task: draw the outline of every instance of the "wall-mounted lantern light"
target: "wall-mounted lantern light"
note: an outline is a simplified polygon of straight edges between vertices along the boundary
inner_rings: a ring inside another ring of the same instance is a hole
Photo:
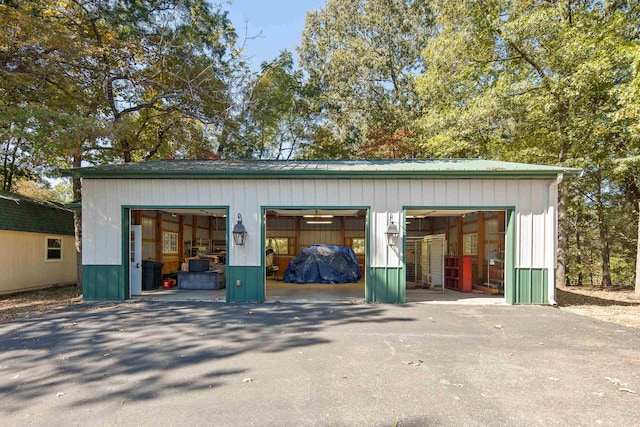
[[[238,214],[238,222],[234,227],[232,232],[235,244],[239,246],[244,246],[247,233],[245,226],[242,223],[242,219],[241,214]]]
[[[399,231],[398,226],[394,223],[393,219],[393,215],[390,215],[390,222],[385,233],[387,241],[387,245],[392,247],[397,245],[397,243],[399,235]]]

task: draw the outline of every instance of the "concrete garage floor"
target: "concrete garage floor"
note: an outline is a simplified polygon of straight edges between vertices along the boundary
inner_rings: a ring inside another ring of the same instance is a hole
[[[363,279],[356,283],[330,284],[315,284],[309,283],[305,284],[287,283],[283,281],[268,279],[266,289],[266,301],[294,302],[325,302],[340,301],[365,302],[365,283]]]
[[[286,283],[282,281],[267,279],[266,299],[269,303],[274,301],[285,302],[332,302],[339,301],[364,302],[364,279],[356,283],[338,284],[304,284]],[[216,290],[192,290],[175,288],[173,289],[161,289],[149,291],[143,291],[142,295],[133,297],[134,300],[179,301],[210,302],[226,302],[226,289]]]
[[[277,280],[267,279],[266,298],[267,302],[356,302],[360,303],[365,302],[365,289],[364,279],[356,283],[338,284],[301,284],[287,283]],[[432,304],[494,305],[505,304],[503,295],[488,295],[469,293],[462,293],[447,289],[443,292],[438,289],[408,289],[406,293],[407,303]],[[133,297],[135,301],[143,300],[209,302],[226,302],[226,289],[216,290],[188,290],[174,288],[176,289],[161,289],[150,291],[144,291],[142,295]]]
[[[406,294],[406,299],[407,303],[427,304],[451,304],[474,305],[493,305],[506,304],[504,296],[495,294],[491,295],[458,292],[450,289],[445,289],[444,292],[440,289],[407,289]]]
[[[141,300],[172,301],[177,302],[181,301],[204,302],[226,302],[226,289],[214,290],[196,290],[172,288],[174,289],[162,289],[147,291],[143,291],[141,296],[133,296],[133,300],[139,301]]]
[[[0,324],[0,418],[2,425],[92,426],[115,425],[172,426],[183,425],[268,426],[588,426],[634,426],[640,417],[640,331],[541,306],[329,304],[224,304],[138,301],[121,303],[83,304],[65,310]]]

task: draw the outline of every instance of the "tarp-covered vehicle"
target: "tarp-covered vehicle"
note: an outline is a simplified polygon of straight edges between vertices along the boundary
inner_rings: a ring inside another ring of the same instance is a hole
[[[300,250],[299,254],[291,260],[285,272],[284,281],[288,283],[354,283],[359,281],[361,277],[360,265],[353,250],[349,247],[315,244]]]

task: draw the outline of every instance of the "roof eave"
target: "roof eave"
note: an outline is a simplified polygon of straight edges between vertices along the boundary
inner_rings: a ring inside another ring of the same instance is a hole
[[[82,201],[80,200],[75,200],[75,201],[68,203],[64,205],[67,209],[74,211],[78,211],[82,209]]]
[[[582,170],[570,168],[565,169],[520,171],[506,170],[478,171],[460,171],[456,170],[442,171],[331,171],[324,170],[317,171],[298,171],[292,170],[284,172],[280,171],[224,171],[220,170],[202,171],[191,171],[187,170],[171,171],[110,170],[72,169],[66,171],[65,176],[73,176],[91,179],[209,179],[312,179],[320,177],[335,179],[410,179],[414,178],[431,179],[554,179],[559,173],[567,177],[578,176]]]

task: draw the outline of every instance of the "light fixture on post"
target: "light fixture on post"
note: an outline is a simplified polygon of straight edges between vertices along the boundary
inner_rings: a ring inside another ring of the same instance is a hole
[[[391,213],[390,218],[390,222],[385,233],[387,241],[387,245],[392,247],[397,245],[397,243],[399,235],[399,231],[398,226],[394,223],[393,219],[393,215]]]
[[[235,244],[239,246],[244,246],[247,233],[245,226],[242,223],[242,219],[241,214],[238,214],[238,222],[234,227],[232,232]]]

